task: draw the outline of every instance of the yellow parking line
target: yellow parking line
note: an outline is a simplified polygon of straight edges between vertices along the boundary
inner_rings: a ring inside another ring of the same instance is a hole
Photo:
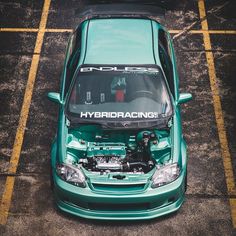
[[[34,28],[0,28],[0,32],[38,32],[39,30],[40,29]],[[52,32],[56,33],[71,32],[74,30],[70,29],[63,29],[53,28],[45,29],[47,28],[43,29],[42,28],[41,32]]]
[[[206,51],[206,56],[210,81],[210,84],[212,93],[214,109],[219,137],[220,144],[223,161],[225,175],[227,188],[230,195],[236,195],[233,170],[231,156],[229,150],[228,142],[225,128],[222,108],[217,81],[215,67],[213,54],[211,51],[212,47],[211,46],[210,36],[208,30],[208,25],[207,18],[201,22],[202,29],[205,30],[203,34],[203,38]],[[236,228],[236,199],[230,197],[230,203],[232,220],[234,228]],[[204,0],[199,0],[198,3],[200,18],[203,19],[206,17],[206,13]]]
[[[45,29],[46,32],[57,33],[69,32],[73,32],[73,29]]]
[[[45,0],[44,3],[41,19],[38,32],[32,60],[30,69],[27,83],[25,91],[23,103],[21,111],[20,116],[18,127],[16,133],[13,149],[10,161],[9,173],[16,173],[19,161],[23,140],[27,121],[28,117],[31,100],[35,81],[40,57],[39,55],[41,51],[45,30],[49,11],[49,9],[51,0]],[[15,180],[14,176],[7,177],[5,186],[3,194],[1,201],[0,210],[0,224],[2,225],[6,224],[10,206]]]
[[[186,32],[189,32],[187,33],[194,34],[201,34],[205,33],[214,34],[236,34],[236,30],[191,30]],[[173,34],[177,34],[183,31],[184,30],[169,30],[169,32]]]
[[[208,32],[211,34],[236,34],[236,30],[209,30]]]
[[[193,34],[202,34],[208,32],[206,33],[213,34],[236,34],[236,30],[205,30],[201,29],[203,30],[192,30],[188,31],[188,33]],[[40,29],[34,28],[0,28],[0,32],[38,32],[39,30]],[[66,32],[73,32],[73,29],[54,28],[53,28],[44,28],[46,29],[42,29],[41,32],[61,33]],[[169,32],[173,34],[177,34],[183,31],[184,30],[178,30],[170,29]]]
[[[32,28],[0,28],[0,32],[38,32],[38,29]]]

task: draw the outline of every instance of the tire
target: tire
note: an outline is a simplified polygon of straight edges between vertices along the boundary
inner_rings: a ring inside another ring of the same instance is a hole
[[[185,182],[185,188],[184,189],[186,193],[187,190],[188,180],[187,173],[188,173],[186,169]]]
[[[54,182],[53,175],[52,166],[50,166],[50,187],[53,192],[54,190]]]

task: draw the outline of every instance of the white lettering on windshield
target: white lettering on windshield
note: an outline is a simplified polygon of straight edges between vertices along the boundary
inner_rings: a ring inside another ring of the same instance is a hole
[[[114,119],[121,118],[138,119],[142,118],[149,119],[154,119],[159,117],[160,115],[157,113],[159,112],[80,112],[80,118],[109,118]],[[163,113],[162,116],[163,118]]]
[[[103,66],[105,67],[84,67],[80,68],[80,72],[91,72],[95,71],[110,72],[112,71],[117,72],[124,72],[128,73],[135,72],[142,72],[155,73],[159,73],[159,70],[156,68],[138,67],[125,67],[121,68],[115,67]]]

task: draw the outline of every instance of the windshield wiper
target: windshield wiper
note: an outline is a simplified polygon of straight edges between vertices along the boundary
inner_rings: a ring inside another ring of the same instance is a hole
[[[82,119],[76,118],[66,119],[70,122],[67,122],[67,126],[73,128],[77,127],[80,125],[96,125],[102,127],[100,128],[109,129],[132,129],[149,128],[153,128],[155,127],[159,129],[170,129],[169,123],[173,116],[169,116],[167,117],[156,120],[149,120],[129,121],[120,121],[122,120],[117,121],[113,121],[107,120],[109,121],[105,121],[87,120],[89,119],[84,120]]]
[[[145,121],[146,120],[138,121],[123,121],[110,122],[110,121],[106,124],[109,128],[116,129],[147,129],[152,128],[165,129],[169,129],[168,123],[171,118],[172,117],[165,117],[167,118],[163,118],[160,120],[154,120],[156,121],[151,120]]]

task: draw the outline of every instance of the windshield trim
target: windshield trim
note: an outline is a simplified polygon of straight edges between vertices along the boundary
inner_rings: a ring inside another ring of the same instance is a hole
[[[70,120],[69,118],[70,116],[74,118],[79,119],[75,113],[70,112],[68,108],[71,95],[74,85],[76,82],[79,73],[81,72],[80,69],[84,67],[114,67],[128,67],[147,68],[154,68],[158,69],[163,79],[163,81],[165,85],[167,94],[168,94],[170,103],[170,115],[160,118],[153,118],[152,121],[156,121],[161,120],[168,117],[172,117],[174,112],[173,98],[171,93],[167,82],[162,70],[160,66],[153,64],[143,64],[135,65],[137,64],[132,65],[128,64],[121,64],[117,65],[111,64],[83,64],[79,66],[78,66],[73,76],[72,81],[70,85],[70,87],[66,96],[66,99],[64,107],[64,113],[68,120]],[[122,121],[113,120],[107,120],[107,122],[108,122],[118,123]],[[143,120],[129,120],[131,122],[140,122]],[[85,119],[80,119],[81,121],[85,121]],[[149,119],[145,119],[146,123]],[[97,119],[96,121],[102,121]],[[123,122],[128,121],[124,120]],[[104,118],[104,122],[106,122],[105,120]]]

